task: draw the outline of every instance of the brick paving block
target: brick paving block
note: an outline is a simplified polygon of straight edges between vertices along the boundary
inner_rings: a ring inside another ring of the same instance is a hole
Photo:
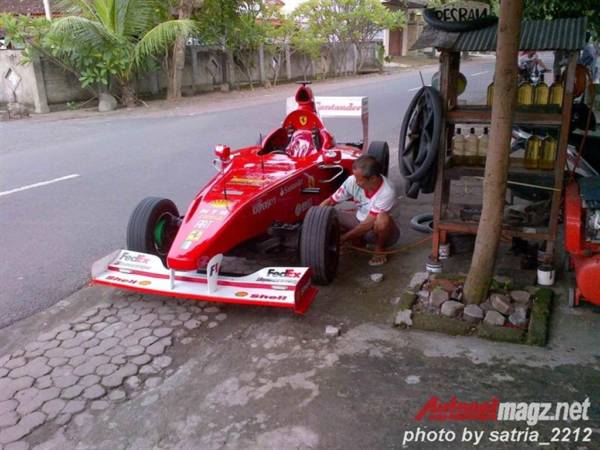
[[[122,390],[118,389],[114,389],[116,390],[112,390],[108,395],[108,398],[113,401],[117,401],[122,400],[126,398],[126,392]]]
[[[9,412],[14,411],[18,405],[17,401],[13,399],[9,399],[11,400],[7,400],[0,402],[0,414],[6,413]]]
[[[132,323],[138,321],[140,318],[141,317],[137,314],[131,313],[127,314],[123,314],[125,315],[121,316],[121,320],[126,323]]]
[[[20,403],[19,407],[23,405],[23,403],[29,402],[30,401],[36,397],[41,390],[37,388],[33,387],[28,387],[17,392],[14,397]]]
[[[161,320],[159,319],[155,319],[151,324],[152,327],[159,327],[163,325],[165,323]]]
[[[222,313],[215,315],[215,319],[219,321],[223,321],[227,318],[227,314],[223,313]]]
[[[110,357],[103,355],[97,355],[92,357],[82,364],[76,367],[73,371],[74,375],[83,376],[88,375],[94,373],[97,367],[104,364],[108,363],[110,361]]]
[[[136,376],[130,376],[132,377],[128,377],[125,383],[130,389],[136,389],[140,386],[141,382],[140,378]]]
[[[53,381],[51,376],[50,375],[46,375],[44,376],[39,378],[35,381],[34,386],[39,389],[44,389],[49,387],[53,385]]]
[[[219,313],[220,311],[221,310],[217,307],[215,306],[212,306],[204,308],[204,312],[207,313],[211,314],[214,313]]]
[[[145,347],[146,347],[153,344],[154,343],[159,340],[159,337],[155,336],[148,336],[143,338],[142,338],[139,343],[141,345]]]
[[[19,417],[19,415],[14,411],[8,411],[10,412],[0,413],[0,427],[7,427],[12,426],[17,424]]]
[[[212,322],[209,322],[208,327],[209,329],[218,326],[218,323],[214,321],[210,321]]]
[[[137,356],[143,354],[145,350],[145,347],[140,345],[135,345],[126,349],[126,355],[129,356]]]
[[[9,372],[9,369],[8,369],[1,367],[0,368],[0,378],[2,378],[6,377]]]
[[[58,347],[61,343],[61,341],[57,339],[56,339],[40,343],[37,350],[41,350],[45,352],[47,350]],[[30,355],[34,353],[32,352],[28,352],[30,353],[26,353],[26,355]]]
[[[130,336],[122,340],[120,344],[123,346],[127,348],[133,346],[138,345],[141,338],[134,335],[130,335]]]
[[[61,398],[69,400],[73,399],[79,396],[83,391],[84,387],[77,384],[63,390],[61,394]]]
[[[24,357],[15,357],[17,358],[12,358],[4,364],[4,368],[12,370],[21,367],[25,365],[27,361]]]
[[[43,342],[53,340],[59,332],[60,331],[54,330],[47,332],[42,334],[37,337],[37,341]]]
[[[112,357],[119,355],[124,354],[125,350],[125,348],[124,347],[120,345],[116,345],[116,346],[109,349],[104,352],[104,355]]]
[[[4,378],[0,379],[0,402],[11,398],[18,392],[24,389],[30,388],[33,384],[34,378],[27,376],[16,379]]]
[[[64,414],[60,414],[54,421],[56,424],[60,426],[65,425],[71,420],[72,416],[71,414],[67,413],[62,413]]]
[[[22,418],[20,422],[16,425],[5,429],[0,432],[0,444],[5,445],[23,438],[36,428],[45,422],[46,416],[40,412],[35,412]]]
[[[171,313],[167,313],[169,314],[161,314],[159,315],[159,319],[163,321],[167,321],[167,322],[175,319],[176,318],[175,314]]]
[[[48,365],[55,368],[58,367],[65,365],[69,360],[68,358],[64,357],[53,357],[48,360]]]
[[[10,360],[11,356],[10,354],[7,354],[0,357],[0,367],[4,367],[4,363],[5,364]]]
[[[108,363],[98,366],[95,373],[100,376],[106,376],[110,375],[115,372],[118,368],[118,366],[114,364]]]
[[[103,310],[110,309],[114,306],[113,303],[107,302],[103,302],[97,305],[96,304],[96,309],[97,308],[100,310],[105,309]]]
[[[110,403],[104,400],[96,400],[91,403],[91,409],[94,410],[103,410],[107,409],[110,405]]]
[[[113,315],[105,318],[105,322],[111,324],[119,322],[119,319],[115,316]]]
[[[157,342],[147,347],[146,352],[151,355],[155,356],[160,355],[165,352],[166,346],[160,341]]]
[[[44,354],[47,358],[51,359],[56,358],[62,358],[66,357],[65,355],[66,349],[64,349],[60,347],[56,348],[54,348],[46,351]]]
[[[79,381],[79,377],[71,374],[72,375],[65,375],[57,377],[53,377],[54,384],[56,387],[63,388],[67,388],[70,386],[72,386]]]
[[[173,320],[169,322],[169,325],[172,327],[177,327],[182,325],[184,323],[180,320]]]
[[[137,356],[131,360],[132,363],[137,365],[140,366],[144,365],[150,362],[152,358],[147,354],[144,354]]]
[[[81,380],[77,383],[85,388],[92,386],[100,382],[101,377],[95,374],[85,375]]]
[[[76,332],[72,330],[66,330],[61,332],[55,337],[58,339],[64,341],[70,339],[71,339],[76,336]]]
[[[153,364],[154,365],[161,368],[165,368],[172,364],[172,358],[168,356],[162,355],[164,356],[159,356],[155,358],[154,357]]]
[[[148,388],[152,389],[158,387],[162,382],[162,378],[160,377],[149,377],[145,382],[145,386]]]
[[[85,363],[90,357],[88,355],[82,354],[84,355],[79,355],[74,357],[69,360],[68,365],[69,366],[71,367],[70,371],[72,372],[74,368],[80,365]]]
[[[85,345],[92,341],[85,341],[80,347],[76,347],[68,349],[65,349],[64,354],[65,357],[72,358],[84,354],[85,350]]]
[[[115,387],[120,386],[123,382],[124,378],[130,376],[137,374],[138,370],[138,366],[132,363],[128,363],[112,374],[108,376],[102,378],[101,384],[107,387]]]
[[[98,322],[100,323],[93,324],[91,328],[93,331],[98,332],[102,331],[103,330],[107,327],[109,326],[109,324],[105,322]]]
[[[180,320],[184,322],[192,318],[192,314],[188,312],[183,312],[185,313],[181,313],[177,316],[178,320]]]
[[[195,319],[190,319],[192,320],[189,320],[184,323],[184,327],[189,330],[192,330],[198,328],[201,324],[201,322]]]
[[[99,398],[105,395],[106,391],[103,387],[98,384],[95,384],[85,389],[83,393],[83,397],[90,400],[94,400]]]
[[[19,378],[25,376],[31,376],[35,378],[41,377],[47,374],[52,371],[52,367],[47,364],[48,358],[40,356],[30,361],[26,365],[12,370],[9,375],[12,378]]]
[[[89,349],[95,347],[99,345],[100,341],[101,340],[96,337],[93,338],[88,340],[82,343],[81,346],[82,349]]]
[[[73,326],[73,330],[76,331],[82,331],[89,330],[91,326],[90,324],[86,323],[78,323]]]
[[[208,321],[209,320],[209,316],[205,315],[200,315],[199,317],[198,315],[198,320],[200,320],[202,322]]]
[[[127,361],[127,359],[124,353],[118,355],[116,355],[112,357],[110,363],[118,365],[122,365],[126,363]]]
[[[45,403],[42,407],[42,411],[48,416],[48,419],[53,419],[58,416],[58,414],[62,411],[66,404],[64,400],[58,398],[49,401]]]
[[[4,447],[4,450],[27,450],[31,447],[30,446],[27,442],[23,441],[18,441],[9,444]]]
[[[93,307],[84,312],[82,315],[83,318],[88,318],[93,316],[98,312],[98,308],[97,307]]]
[[[41,390],[39,390],[35,396],[31,398],[18,399],[20,404],[17,408],[17,412],[23,415],[31,413],[37,410],[46,402],[54,399],[58,397],[60,393],[60,389],[56,387],[51,387]]]
[[[148,327],[145,328],[137,329],[133,335],[134,336],[141,340],[142,339],[152,334],[152,329]]]
[[[84,410],[85,406],[85,401],[79,400],[72,400],[68,401],[63,409],[63,413],[68,414],[75,414]]]

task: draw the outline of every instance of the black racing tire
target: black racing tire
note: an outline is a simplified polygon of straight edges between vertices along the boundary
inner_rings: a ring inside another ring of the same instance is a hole
[[[170,200],[157,197],[147,197],[140,202],[131,214],[127,228],[127,249],[134,251],[156,255],[166,264],[166,257],[172,244],[179,227],[179,214],[176,205]]]
[[[375,158],[380,165],[382,175],[388,177],[389,165],[389,147],[387,142],[383,141],[374,141],[369,144],[367,154]]]
[[[411,218],[410,225],[411,229],[423,233],[433,233],[433,213],[422,213],[416,215]]]
[[[423,17],[426,23],[432,27],[438,29],[448,32],[452,32],[456,33],[469,31],[491,26],[498,22],[498,17],[489,15],[473,21],[465,22],[449,22],[439,19],[436,14],[435,10],[426,7],[423,12]]]
[[[300,239],[299,249],[301,266],[310,267],[312,274],[312,281],[316,284],[323,285],[330,284],[336,276],[338,266],[340,249],[339,239],[340,237],[340,228],[336,210],[332,207],[328,207],[314,206],[309,209],[304,219]]]

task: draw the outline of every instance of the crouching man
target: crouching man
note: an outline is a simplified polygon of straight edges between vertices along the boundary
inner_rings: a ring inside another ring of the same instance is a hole
[[[356,210],[338,210],[338,216],[343,232],[340,242],[345,243],[353,242],[358,240],[368,244],[374,244],[374,249],[376,253],[368,263],[372,266],[384,265],[387,261],[385,249],[395,244],[399,240],[400,232],[389,212],[395,204],[396,196],[394,188],[382,174],[380,165],[372,156],[363,155],[356,159],[353,165],[353,173],[332,196],[322,202],[320,206],[332,206],[344,201],[351,200],[356,204]]]

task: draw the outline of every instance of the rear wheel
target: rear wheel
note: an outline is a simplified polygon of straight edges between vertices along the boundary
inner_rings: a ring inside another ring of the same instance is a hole
[[[155,197],[147,197],[140,202],[134,210],[130,217],[127,229],[127,247],[129,250],[152,254],[161,258],[164,264],[166,261],[166,257],[179,227],[179,214],[176,206],[171,200]]]
[[[339,243],[340,231],[339,224],[336,212],[333,207],[322,207],[316,206],[309,209],[304,219],[300,241],[300,260],[302,265],[311,268],[312,274],[312,281],[316,284],[328,284],[332,282],[337,272],[339,257]]]
[[[381,166],[382,174],[387,177],[388,173],[389,165],[389,147],[386,141],[374,141],[369,144],[367,154],[374,157],[378,161]]]

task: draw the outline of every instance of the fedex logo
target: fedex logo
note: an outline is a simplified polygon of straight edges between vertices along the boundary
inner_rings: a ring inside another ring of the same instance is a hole
[[[150,263],[150,259],[146,256],[142,254],[133,255],[133,254],[127,252],[123,252],[123,253],[120,258],[120,259],[124,261],[137,263],[148,264]]]
[[[280,271],[275,269],[268,269],[267,275],[269,276],[287,278],[300,278],[301,274],[301,272],[299,272],[293,269],[289,268],[290,269],[285,269]]]

